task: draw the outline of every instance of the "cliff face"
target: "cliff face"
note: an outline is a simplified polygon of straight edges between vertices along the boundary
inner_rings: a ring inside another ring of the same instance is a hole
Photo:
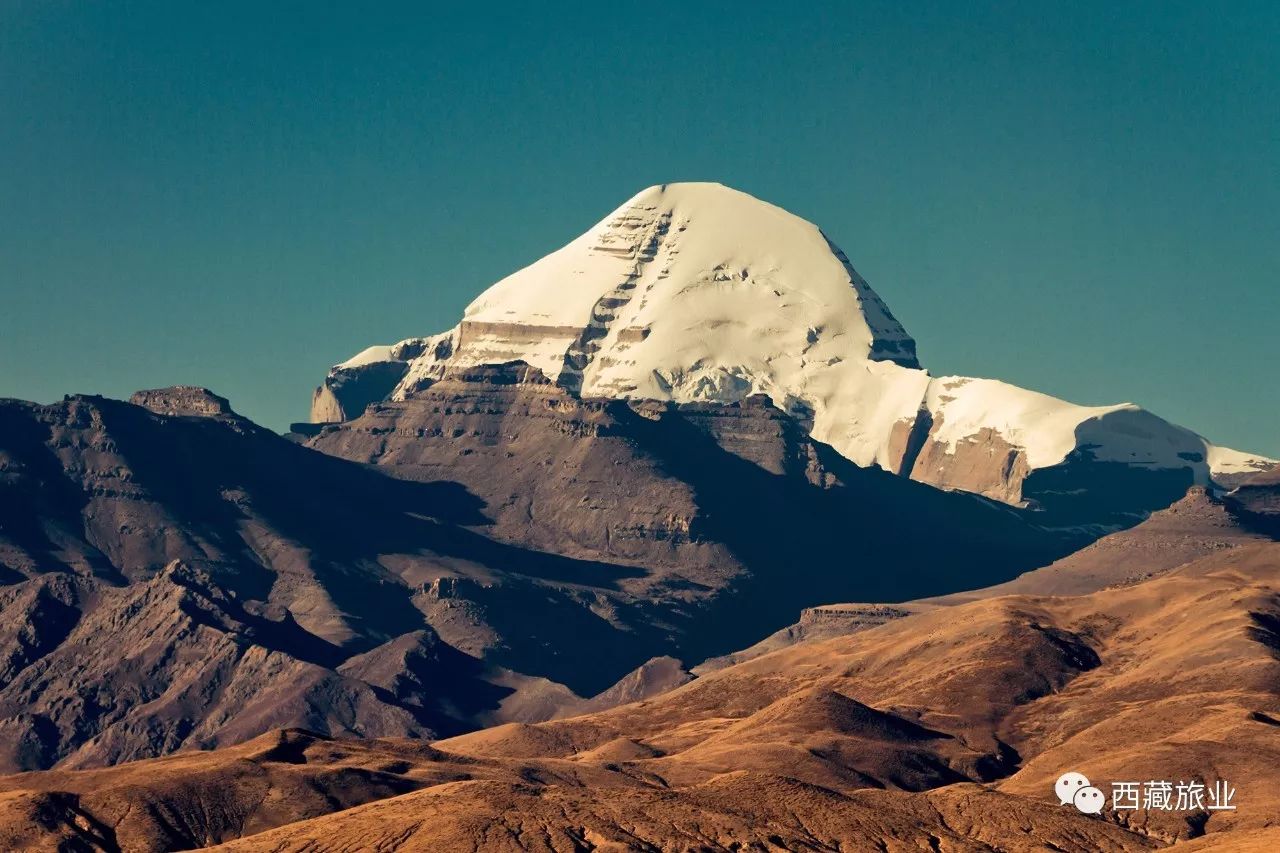
[[[461,483],[482,501],[492,534],[502,539],[581,558],[616,560],[648,566],[708,567],[730,559],[716,544],[693,541],[690,533],[697,507],[689,485],[663,471],[654,457],[637,453],[626,433],[628,423],[641,419],[622,402],[576,399],[525,364],[465,369],[423,391],[412,400],[374,404],[362,418],[327,429],[308,443],[313,449],[354,461],[374,464],[398,477],[424,482],[447,480]]]
[[[780,578],[767,607],[779,615],[818,587],[872,585],[900,600],[907,589],[964,575],[968,549],[994,547],[1024,556],[1066,546],[1065,540],[1036,528],[1024,515],[996,509],[966,495],[949,495],[878,470],[858,468],[808,435],[803,422],[757,397],[729,406],[578,398],[525,364],[459,369],[405,401],[375,404],[359,419],[326,428],[308,445],[327,454],[374,465],[397,477],[421,481],[451,478],[482,499],[496,538],[578,557],[644,567],[644,577],[621,580],[623,588],[638,595],[673,594],[701,597],[747,581],[757,584]],[[941,557],[908,532],[913,524],[941,523],[942,539],[954,546],[957,561],[947,570]],[[870,567],[885,558],[913,567],[906,574],[882,578]],[[787,566],[806,565],[794,582],[782,581]],[[1007,536],[1004,546],[995,546],[996,530]]]
[[[235,415],[228,400],[215,394],[207,388],[192,386],[175,386],[167,388],[138,391],[129,398],[131,403],[161,415],[177,416],[181,415],[214,417]]]
[[[1280,534],[1280,464],[1274,468],[1256,475],[1246,480],[1226,497],[1227,508],[1248,522],[1273,534]]]
[[[314,391],[311,406],[311,422],[316,424],[345,421],[359,416],[369,404],[382,400],[389,396],[404,376],[408,365],[395,360],[364,365],[357,369],[336,370]]]

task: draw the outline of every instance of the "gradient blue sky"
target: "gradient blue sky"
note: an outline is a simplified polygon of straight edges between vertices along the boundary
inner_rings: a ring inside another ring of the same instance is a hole
[[[502,4],[447,11],[414,4],[64,2],[0,0],[0,395],[50,401],[70,391],[125,396],[137,387],[202,383],[229,397],[238,410],[276,429],[306,417],[310,392],[329,366],[368,345],[446,329],[487,284],[563,244],[645,185],[676,180],[721,180],[821,224],[917,339],[931,371],[996,377],[1088,404],[1133,400],[1228,445],[1280,455],[1280,3],[1019,3],[703,4]]]

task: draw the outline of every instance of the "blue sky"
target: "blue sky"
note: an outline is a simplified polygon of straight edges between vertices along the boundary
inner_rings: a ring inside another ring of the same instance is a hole
[[[305,418],[311,390],[329,366],[367,345],[446,329],[487,284],[563,244],[645,185],[678,180],[720,180],[821,224],[917,339],[922,360],[934,373],[993,376],[1090,405],[1132,400],[1223,443],[1280,457],[1280,285],[1280,3],[873,3],[802,6],[771,4],[500,4],[441,12],[427,4],[8,2],[0,3],[0,395],[48,401],[74,391],[123,396],[140,387],[202,383],[231,398],[238,410],[276,429]]]

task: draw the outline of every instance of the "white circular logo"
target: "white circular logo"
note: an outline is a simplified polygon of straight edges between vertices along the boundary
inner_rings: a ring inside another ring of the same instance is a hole
[[[1078,789],[1072,802],[1080,812],[1087,814],[1099,814],[1103,809],[1105,802],[1105,796],[1100,789],[1092,786],[1086,786]]]
[[[1090,782],[1083,774],[1076,772],[1068,772],[1061,775],[1056,782],[1054,788],[1061,805],[1073,804],[1077,791],[1090,786]]]

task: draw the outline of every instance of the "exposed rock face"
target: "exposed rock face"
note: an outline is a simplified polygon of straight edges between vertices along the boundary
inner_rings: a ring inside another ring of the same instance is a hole
[[[645,568],[641,574],[618,578],[619,588],[643,598],[672,596],[691,602],[746,583],[770,593],[741,604],[782,623],[800,607],[782,609],[802,596],[814,604],[818,589],[854,583],[901,600],[905,591],[991,571],[965,555],[995,547],[1017,563],[1070,543],[1027,524],[1026,517],[963,495],[948,495],[873,469],[860,469],[806,435],[802,423],[756,397],[728,406],[577,398],[526,365],[517,364],[465,370],[445,377],[409,400],[373,405],[362,418],[323,430],[309,445],[328,454],[376,465],[394,476],[427,482],[448,476],[483,500],[493,536],[586,559]],[[909,532],[934,523],[944,532],[931,544]],[[871,568],[883,559],[914,568],[887,576]],[[719,635],[749,637],[742,621],[717,627]]]
[[[341,422],[359,416],[369,404],[382,400],[389,396],[403,377],[408,367],[404,362],[388,361],[369,364],[350,369],[336,370],[314,392],[311,407],[311,419],[313,423]]]
[[[461,483],[482,500],[494,534],[500,538],[587,559],[619,560],[648,567],[680,565],[690,572],[730,560],[718,543],[694,541],[689,534],[697,509],[691,486],[661,470],[659,459],[637,451],[626,430],[629,423],[646,423],[622,402],[576,399],[549,382],[541,372],[522,364],[473,368],[441,381],[410,401],[377,404],[363,418],[327,429],[309,443],[315,449],[353,461],[371,463],[398,477],[426,482],[446,479]]]
[[[1258,474],[1244,482],[1226,497],[1226,503],[1229,509],[1246,523],[1264,530],[1272,535],[1280,536],[1280,464],[1268,471]]]
[[[996,430],[986,427],[967,437],[952,448],[932,440],[927,434],[920,449],[907,468],[908,459],[904,459],[904,471],[913,479],[943,488],[970,491],[1004,503],[1020,504],[1024,501],[1023,486],[1030,471],[1024,450],[1012,445]],[[930,425],[936,422],[929,418]]]
[[[390,347],[371,347],[332,369],[328,377],[312,394],[311,421],[316,424],[339,422],[358,417],[368,405],[387,398],[402,381],[412,361],[426,358],[442,361],[451,355],[453,343],[447,336],[440,336],[439,340],[411,339]]]
[[[215,394],[207,388],[192,386],[175,386],[166,388],[138,391],[131,396],[130,402],[161,415],[180,416],[227,416],[234,415],[228,400]]]
[[[1132,405],[1085,408],[996,381],[945,376],[931,381],[920,413],[899,425],[898,438],[905,449],[899,472],[941,488],[969,491],[1011,504],[1046,510],[1054,524],[1094,526],[1100,530],[1129,526],[1178,500],[1192,485],[1207,486],[1229,481],[1270,464],[1264,459],[1213,446],[1200,436]]]
[[[1102,532],[1135,524],[1153,511],[1167,507],[1195,483],[1208,483],[1208,474],[1190,465],[1174,468],[1150,467],[1097,459],[1090,450],[1074,450],[1059,464],[1033,468],[1024,449],[1010,444],[998,431],[986,427],[948,447],[927,437],[910,471],[910,478],[945,489],[970,491],[998,501],[1046,511],[1046,523],[1090,526]]]

